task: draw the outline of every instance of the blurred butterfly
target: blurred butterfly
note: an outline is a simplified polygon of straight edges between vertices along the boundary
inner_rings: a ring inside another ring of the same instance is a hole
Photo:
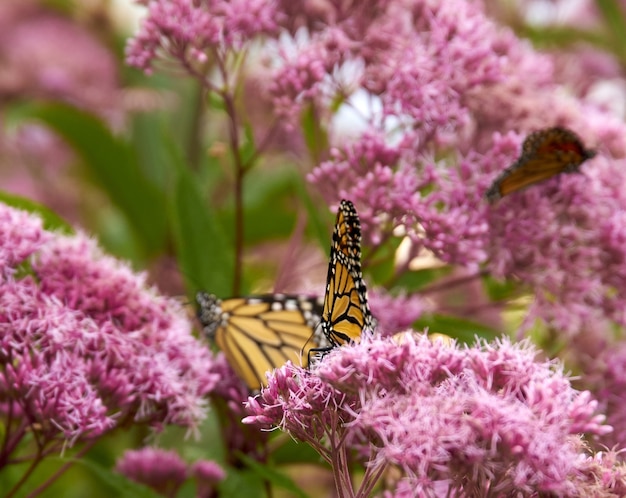
[[[349,200],[342,200],[339,207],[332,238],[328,271],[321,326],[324,334],[332,348],[359,339],[364,329],[372,330],[374,326],[374,321],[368,305],[366,287],[362,278],[361,267],[361,251],[360,247],[361,237],[360,221],[354,205]],[[324,348],[318,348],[319,352]]]
[[[595,156],[596,152],[585,148],[582,142],[576,134],[566,128],[554,127],[531,133],[524,141],[521,154],[517,161],[502,172],[496,179],[487,191],[485,195],[489,202],[494,202],[504,196],[562,173],[578,172],[581,164],[586,160]]]
[[[290,360],[296,365],[303,363],[307,367],[310,350],[326,346],[327,342],[317,326],[320,324],[323,305],[321,298],[294,295],[274,294],[221,300],[210,294],[200,292],[195,296],[199,307],[198,316],[205,334],[216,343],[237,375],[244,381],[252,391],[266,385],[266,372],[281,366]]]

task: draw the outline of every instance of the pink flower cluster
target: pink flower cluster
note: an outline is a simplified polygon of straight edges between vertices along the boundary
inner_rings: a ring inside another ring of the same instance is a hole
[[[432,306],[426,299],[418,295],[405,295],[393,296],[378,289],[368,292],[368,299],[373,316],[376,318],[376,331],[382,336],[388,336],[411,328],[414,322],[424,313],[431,310]]]
[[[219,375],[215,370],[212,354],[192,337],[190,324],[183,309],[175,300],[163,297],[146,285],[145,276],[136,274],[126,265],[102,252],[94,241],[82,234],[64,235],[43,229],[41,219],[0,203],[0,391],[2,395],[1,415],[7,429],[4,461],[31,428],[38,436],[40,448],[57,452],[61,443],[95,438],[116,427],[127,423],[174,424],[194,427],[205,415],[205,395],[215,387]]]
[[[537,361],[537,353],[527,342],[515,345],[506,340],[493,344],[482,343],[470,348],[429,341],[427,337],[407,334],[395,338],[364,340],[359,344],[338,348],[326,356],[312,372],[289,365],[277,370],[259,397],[248,400],[249,416],[244,421],[267,427],[279,427],[300,440],[310,442],[330,464],[341,467],[345,463],[339,455],[348,448],[357,449],[366,465],[367,486],[388,466],[401,468],[403,477],[397,485],[399,491],[404,488],[429,496],[439,491],[446,496],[484,496],[491,490],[502,496],[512,496],[518,493],[554,492],[560,496],[574,496],[578,487],[583,464],[588,456],[580,435],[603,435],[611,430],[597,413],[597,404],[588,393],[574,390],[558,363]]]
[[[154,59],[158,57],[167,56],[183,61],[191,66],[204,63],[210,55],[229,48],[236,49],[255,36],[276,34],[279,14],[272,3],[265,0],[235,0],[231,1],[219,0],[152,0],[147,2],[149,10],[147,18],[143,22],[142,30],[127,47],[127,60],[129,64],[143,69],[149,72]]]
[[[116,470],[130,479],[148,486],[163,496],[176,496],[177,492],[190,476],[197,481],[197,496],[210,496],[214,492],[215,484],[224,479],[226,473],[217,463],[207,460],[200,460],[188,465],[176,452],[157,448],[146,447],[142,449],[128,451],[117,461]]]
[[[372,116],[367,131],[353,141],[333,147],[330,158],[318,166],[308,177],[332,204],[343,198],[352,199],[360,213],[366,243],[374,249],[399,230],[412,240],[414,254],[424,247],[444,262],[465,266],[474,272],[480,265],[497,278],[517,278],[531,287],[538,299],[527,317],[529,323],[538,317],[567,333],[580,333],[593,320],[603,316],[626,326],[626,247],[624,236],[626,219],[619,215],[626,206],[626,199],[619,189],[626,181],[626,127],[620,120],[588,102],[570,96],[566,85],[555,77],[552,59],[535,51],[487,17],[478,2],[433,2],[418,0],[410,2],[391,2],[376,22],[396,22],[394,29],[380,30],[387,44],[380,43],[377,57],[363,58],[364,68],[352,86],[369,91],[372,99],[380,97],[383,119]],[[582,174],[557,177],[489,205],[483,195],[496,175],[517,159],[523,139],[530,131],[556,125],[565,126],[577,132],[589,148],[598,148],[598,156],[583,166]],[[364,50],[370,40],[366,35],[350,44],[354,53]],[[335,67],[325,79],[342,73]],[[542,110],[550,108],[548,120]]]
[[[527,317],[529,323],[537,317],[570,334],[579,333],[599,315],[626,326],[626,259],[624,197],[617,187],[626,183],[626,125],[606,110],[579,96],[578,84],[589,86],[590,75],[584,75],[585,82],[568,81],[554,57],[537,51],[489,17],[480,1],[395,0],[342,3],[257,0],[250,2],[219,0],[148,0],[149,14],[140,32],[128,47],[129,62],[146,70],[160,56],[177,60],[206,86],[209,77],[196,64],[214,57],[225,81],[242,73],[228,64],[229,50],[238,50],[256,40],[273,69],[254,87],[269,95],[282,125],[294,129],[303,109],[313,108],[325,128],[333,132],[340,125],[331,121],[339,103],[341,108],[358,108],[357,97],[365,95],[376,111],[364,116],[366,130],[353,141],[341,141],[331,133],[330,142],[336,144],[308,177],[331,205],[343,198],[352,199],[360,213],[365,243],[373,250],[401,231],[412,241],[414,254],[425,248],[444,262],[475,270],[481,267],[498,278],[518,278],[532,289],[538,299]],[[522,141],[530,131],[557,125],[567,127],[579,134],[588,148],[598,148],[598,155],[582,167],[582,174],[554,178],[489,206],[483,195],[497,174],[517,159]],[[606,63],[594,67],[603,72]]]

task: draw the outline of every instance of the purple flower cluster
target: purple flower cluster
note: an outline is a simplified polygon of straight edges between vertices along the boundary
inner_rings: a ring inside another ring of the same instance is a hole
[[[494,274],[501,277],[513,275],[532,285],[535,291],[535,302],[531,308],[529,318],[540,317],[549,320],[553,327],[565,333],[578,333],[594,322],[607,318],[626,326],[625,300],[626,280],[626,218],[621,214],[626,203],[626,196],[618,184],[626,163],[623,159],[612,159],[602,156],[583,166],[584,174],[560,177],[548,182],[540,189],[530,189],[515,198],[505,199],[488,214],[490,226],[492,255],[489,264]]]
[[[111,103],[119,100],[118,76],[117,63],[113,54],[90,32],[76,23],[34,5],[26,9],[21,2],[4,2],[0,16],[0,31],[4,34],[0,40],[0,54],[6,75],[0,82],[0,94],[5,99],[30,97],[56,99],[92,110],[108,117],[120,117],[120,106]],[[72,57],[67,57],[67,53],[72,53]]]
[[[147,447],[142,449],[128,451],[117,461],[116,470],[130,479],[148,486],[164,496],[174,496],[183,484],[189,477],[193,477],[197,482],[198,486],[196,496],[210,496],[216,483],[224,479],[225,475],[224,471],[216,462],[205,460],[199,460],[189,466],[176,452],[155,448]]]
[[[93,439],[118,426],[129,423],[172,424],[194,427],[205,415],[205,395],[215,387],[218,378],[212,354],[191,336],[191,326],[181,306],[175,300],[163,297],[146,285],[145,276],[136,274],[126,265],[102,252],[94,241],[81,234],[67,236],[44,230],[40,218],[0,204],[0,390],[3,400],[0,411],[6,428],[5,442],[0,459],[4,463],[30,429],[36,434],[41,456],[60,449],[60,445]]]
[[[449,290],[459,282],[477,284],[482,274],[509,281],[535,299],[524,317],[526,326],[539,318],[559,334],[567,334],[573,347],[592,342],[600,349],[610,343],[611,325],[626,326],[626,133],[626,126],[604,106],[594,104],[590,90],[597,76],[621,77],[614,60],[586,58],[586,71],[565,71],[561,54],[543,54],[489,17],[481,1],[404,0],[349,2],[293,2],[281,0],[247,2],[220,0],[152,0],[142,30],[127,49],[130,63],[147,70],[161,57],[178,60],[187,71],[226,101],[233,145],[252,111],[232,105],[246,73],[236,64],[252,45],[266,64],[254,90],[273,103],[274,121],[292,133],[304,109],[319,120],[320,130],[329,131],[330,150],[313,150],[322,160],[307,177],[331,206],[344,197],[354,202],[360,214],[366,255],[388,254],[389,239],[402,237],[409,259],[394,266],[394,283],[422,253],[464,276],[446,287],[439,281],[417,298],[391,289],[372,295],[371,306],[385,335],[406,328],[426,310],[445,309],[444,299],[426,301],[427,291]],[[398,494],[422,489],[443,495],[461,492],[467,495],[548,492],[565,495],[589,487],[595,475],[602,490],[618,493],[624,479],[610,462],[618,453],[592,460],[586,455],[578,434],[586,432],[623,442],[621,348],[605,356],[598,395],[616,429],[612,436],[593,414],[596,405],[587,394],[575,392],[557,366],[534,361],[535,352],[505,342],[463,350],[418,340],[397,344],[372,341],[330,353],[313,374],[289,366],[279,370],[259,400],[250,400],[251,420],[283,428],[314,445],[334,467],[338,484],[349,486],[348,470],[341,470],[347,448],[357,447],[369,465],[363,489],[369,491],[385,466],[401,467],[405,478],[395,487]],[[519,157],[522,143],[529,132],[554,126],[570,128],[598,155],[583,164],[579,174],[558,175],[490,204],[483,196],[494,178]],[[337,111],[361,111],[363,96],[371,108],[362,117],[363,132],[345,141]],[[237,386],[226,386],[228,400],[237,400]],[[581,348],[569,357],[580,364],[586,352]],[[227,87],[213,86],[216,73]],[[477,286],[462,289],[480,296]],[[463,303],[484,301],[465,298]],[[501,303],[485,303],[493,309]]]
[[[228,65],[228,52],[263,38],[262,50],[274,71],[258,82],[257,90],[270,96],[282,126],[294,129],[302,110],[310,106],[332,132],[334,108],[358,108],[357,97],[365,95],[378,111],[365,116],[366,130],[351,142],[329,136],[334,146],[308,178],[332,205],[344,197],[353,201],[359,210],[365,242],[374,250],[400,231],[411,240],[413,255],[425,248],[442,261],[475,270],[481,266],[497,278],[518,278],[536,293],[537,299],[527,318],[529,324],[537,317],[568,333],[579,333],[596,317],[605,317],[626,326],[626,260],[624,198],[618,187],[625,183],[626,127],[621,120],[577,94],[578,85],[589,86],[589,73],[580,81],[567,81],[554,56],[540,53],[489,17],[480,2],[418,0],[366,1],[346,5],[329,2],[233,1],[149,0],[149,15],[128,50],[129,62],[146,70],[158,57],[174,58],[207,86],[208,77],[197,64],[214,57],[225,81],[242,73]],[[523,138],[531,131],[556,125],[565,126],[578,133],[589,148],[598,148],[598,155],[582,167],[582,174],[557,177],[489,206],[483,196],[494,177],[518,158]],[[594,66],[604,74],[607,63]]]
[[[146,2],[149,9],[148,15],[143,23],[142,30],[127,47],[127,63],[149,72],[154,59],[158,57],[167,56],[183,61],[192,67],[203,64],[210,54],[227,49],[236,49],[255,36],[276,34],[278,14],[272,2],[265,0],[204,0],[200,1],[188,0],[154,0]]]
[[[626,404],[626,346],[624,342],[607,348],[595,357],[587,367],[586,377],[592,379],[602,410],[607,416],[607,422],[614,426],[614,431],[603,438],[602,443],[608,447],[626,448],[626,412],[624,408]]]
[[[418,295],[405,295],[393,296],[378,289],[374,289],[372,292],[368,292],[368,299],[373,316],[376,317],[376,330],[382,336],[388,336],[409,329],[418,318],[426,312],[431,310],[432,306],[426,299]]]
[[[567,333],[579,333],[593,320],[603,316],[626,326],[626,268],[625,219],[620,214],[626,205],[621,187],[626,181],[623,157],[626,152],[626,126],[605,110],[568,95],[567,87],[556,79],[552,58],[538,53],[487,17],[477,2],[416,2],[394,3],[378,21],[395,19],[396,29],[383,30],[389,49],[380,48],[377,58],[367,59],[358,86],[381,98],[384,119],[372,118],[368,130],[354,141],[334,148],[329,159],[318,166],[308,177],[332,204],[345,197],[354,201],[360,213],[365,241],[375,248],[399,229],[412,240],[414,254],[424,247],[445,262],[476,269],[480,264],[498,278],[516,277],[531,287],[538,299],[528,315],[528,323],[538,317]],[[599,148],[598,156],[583,166],[581,175],[559,176],[491,205],[482,197],[494,177],[518,157],[523,139],[530,131],[557,124],[567,126],[581,135],[587,146]],[[353,52],[368,45],[368,37],[352,41]],[[409,22],[399,22],[398,9],[404,9]],[[551,108],[549,121],[537,110]],[[341,72],[334,69],[325,79]]]
[[[359,344],[339,348],[328,354],[312,372],[288,365],[277,371],[259,397],[248,400],[249,416],[244,421],[289,431],[296,439],[309,442],[335,467],[345,464],[338,455],[350,448],[357,449],[366,464],[366,486],[373,486],[375,478],[387,467],[398,467],[403,475],[397,491],[405,487],[430,495],[443,488],[446,496],[483,496],[489,491],[508,496],[520,493],[553,492],[561,496],[574,495],[586,453],[581,434],[602,435],[610,432],[589,393],[574,390],[558,363],[537,361],[537,353],[527,342],[515,345],[506,340],[492,344],[482,343],[469,349],[430,340],[426,337],[407,334],[395,338],[364,340]],[[343,470],[333,468],[340,476]]]

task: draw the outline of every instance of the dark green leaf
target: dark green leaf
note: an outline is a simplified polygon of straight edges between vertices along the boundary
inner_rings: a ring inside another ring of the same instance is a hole
[[[193,292],[202,289],[220,296],[229,296],[232,292],[234,254],[232,246],[224,233],[216,212],[204,201],[194,176],[182,166],[178,172],[172,203],[171,215],[177,254],[181,270],[187,282],[187,288]]]
[[[375,253],[370,253],[367,247],[363,247],[363,267],[372,283],[376,282],[383,285],[393,280],[395,265],[395,257],[396,251],[401,241],[399,238],[392,238],[384,244],[377,247]]]
[[[318,241],[321,247],[327,252],[330,247],[332,229],[328,207],[319,197],[313,198],[308,194],[305,183],[301,180],[295,184],[299,199],[303,202],[306,210],[309,230],[312,232],[314,239]]]
[[[101,480],[101,484],[112,490],[112,495],[121,498],[161,498],[160,494],[144,485],[134,482],[122,475],[89,459],[81,458],[83,459],[73,459],[75,465],[82,466],[90,470],[92,474]],[[68,459],[57,458],[65,464]],[[51,460],[55,459],[57,457],[52,457]]]
[[[251,171],[246,180],[246,185],[255,186],[251,188],[247,188],[244,196],[245,244],[249,245],[268,240],[277,239],[285,239],[293,232],[297,216],[297,201],[295,197],[294,175],[292,170],[285,168],[278,168],[270,172],[258,170]]]
[[[452,267],[446,266],[439,268],[429,268],[418,270],[405,272],[398,276],[393,282],[393,287],[402,289],[409,293],[412,293],[421,290],[428,285],[433,283],[449,274]]]
[[[520,284],[509,280],[503,281],[498,281],[488,276],[483,279],[485,288],[491,301],[506,301],[520,296]]]
[[[22,113],[22,116],[38,119],[44,122],[58,133],[76,150],[90,170],[93,177],[106,191],[112,200],[124,213],[135,230],[147,255],[153,254],[162,249],[165,242],[167,225],[164,196],[143,174],[135,156],[129,144],[114,136],[104,123],[97,117],[84,111],[62,104],[42,104],[31,107],[28,111]]]
[[[240,457],[252,471],[262,479],[271,483],[276,486],[284,489],[290,492],[293,496],[301,498],[308,498],[308,495],[301,490],[295,483],[293,480],[284,474],[277,471],[272,467],[262,464],[246,455],[241,454]]]
[[[571,47],[584,41],[603,49],[608,49],[610,44],[606,38],[599,33],[579,29],[568,26],[544,26],[538,27],[529,25],[525,25],[520,31],[521,35],[531,40],[535,46],[546,48],[560,48]]]
[[[463,343],[472,344],[475,340],[475,335],[488,340],[492,340],[502,334],[489,327],[466,319],[448,316],[433,314],[433,315],[421,318],[414,322],[413,328],[417,330],[421,330],[428,327],[428,333],[441,333],[458,340]]]
[[[51,210],[43,205],[26,198],[0,191],[0,201],[6,204],[37,215],[42,218],[44,228],[48,230],[56,230],[66,234],[70,234],[74,233],[72,226]]]
[[[250,162],[252,158],[256,152],[256,148],[254,136],[254,132],[252,128],[248,123],[244,128],[244,135],[240,149],[239,155],[243,165],[250,166]]]
[[[272,459],[278,465],[283,464],[306,463],[312,464],[327,465],[322,459],[320,455],[308,444],[296,441],[290,437],[287,437],[283,444],[279,445],[272,453]]]
[[[314,163],[318,163],[324,155],[324,153],[328,150],[329,146],[328,134],[316,112],[315,106],[309,105],[303,112],[301,118],[301,124],[306,145]]]
[[[227,476],[225,480],[219,483],[218,486],[220,492],[220,496],[229,497],[261,498],[265,496],[264,489],[264,483],[265,479],[254,472],[246,471],[239,471],[232,468],[228,468]]]
[[[626,61],[626,19],[623,10],[618,1],[614,0],[596,0],[596,4],[600,13],[604,19],[605,25],[609,28],[613,42],[611,47],[616,55],[621,59],[623,63]]]

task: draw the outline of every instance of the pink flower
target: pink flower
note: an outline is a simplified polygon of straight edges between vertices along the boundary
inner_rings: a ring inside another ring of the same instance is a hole
[[[607,416],[607,420],[615,429],[612,433],[608,434],[602,439],[602,443],[608,447],[624,448],[626,444],[626,412],[624,408],[626,401],[626,345],[622,342],[614,344],[608,344],[605,350],[596,355],[586,369],[586,377],[591,379],[597,393],[598,400]]]
[[[277,29],[277,21],[280,16],[275,10],[273,3],[265,0],[248,1],[244,0],[215,0],[204,2],[198,2],[191,0],[152,0],[147,2],[149,11],[140,32],[127,46],[127,60],[129,64],[149,72],[154,59],[166,55],[183,61],[191,67],[200,66],[207,60],[208,53],[225,48],[240,48],[242,44],[256,36],[275,33]]]
[[[582,432],[598,435],[606,434],[611,428],[602,424],[603,417],[596,414],[597,404],[588,394],[575,391],[557,363],[537,361],[535,351],[527,344],[513,345],[507,340],[463,349],[408,334],[398,343],[391,339],[362,340],[360,344],[339,348],[329,353],[311,373],[288,364],[277,371],[259,397],[248,400],[249,416],[244,421],[267,427],[276,426],[288,431],[296,438],[310,443],[333,465],[336,475],[346,475],[339,456],[350,448],[357,449],[365,464],[366,472],[362,492],[375,484],[378,475],[388,465],[398,467],[414,489],[429,494],[443,487],[447,492],[480,495],[493,487],[503,494],[551,491],[564,495],[575,489],[572,480],[576,478],[585,450],[580,438]]]
[[[34,217],[23,211],[7,208],[0,204],[0,267],[2,281],[15,271],[15,267],[21,264],[51,238],[51,234],[43,229],[43,224],[40,218]]]
[[[87,31],[65,18],[35,9],[26,9],[21,12],[18,7],[10,16],[10,6],[7,14],[8,24],[0,22],[3,35],[0,41],[0,52],[6,76],[0,81],[0,95],[13,97],[18,95],[24,98],[29,96],[59,99],[110,116],[112,111],[121,107],[112,104],[118,100],[118,82],[117,63],[112,53]]]
[[[3,401],[0,412],[12,444],[4,446],[1,459],[6,462],[21,440],[30,433],[29,427],[38,434],[41,456],[60,451],[64,444],[92,441],[118,426],[133,423],[146,423],[158,428],[163,424],[176,424],[194,428],[205,415],[206,395],[214,389],[220,374],[211,352],[191,335],[191,326],[180,304],[148,287],[144,275],[137,275],[125,264],[103,253],[94,242],[82,234],[68,236],[44,230],[37,217],[0,204],[0,389]]]
[[[211,496],[211,494],[214,490],[217,483],[225,479],[226,474],[223,468],[219,466],[216,462],[207,460],[200,460],[193,463],[188,472],[196,479],[197,485],[197,489],[196,496],[203,497]]]
[[[174,451],[149,447],[140,449],[126,451],[116,464],[116,470],[130,479],[148,486],[163,496],[175,496],[186,480],[192,477],[196,480],[196,497],[210,497],[215,491],[215,484],[225,479],[225,472],[216,462],[207,460],[199,460],[189,465]]]
[[[626,197],[616,185],[616,178],[623,174],[624,161],[600,157],[583,166],[583,174],[554,178],[538,189],[529,189],[514,197],[506,198],[492,209],[489,215],[492,251],[490,266],[497,276],[514,275],[531,284],[535,291],[535,302],[529,314],[529,321],[538,315],[547,320],[557,329],[572,334],[584,330],[587,323],[608,318],[621,325],[626,325],[626,302],[620,289],[626,288],[626,217],[620,214],[626,202]]]
[[[123,456],[116,464],[116,471],[133,480],[146,485],[153,489],[163,496],[174,496],[187,478],[187,465],[176,452],[162,449],[146,447],[142,449],[126,451]]]
[[[426,311],[430,310],[430,304],[421,295],[407,295],[393,296],[383,292],[376,288],[373,292],[368,292],[368,298],[372,313],[377,322],[377,331],[385,336],[392,335],[398,332],[410,329],[414,322]]]

